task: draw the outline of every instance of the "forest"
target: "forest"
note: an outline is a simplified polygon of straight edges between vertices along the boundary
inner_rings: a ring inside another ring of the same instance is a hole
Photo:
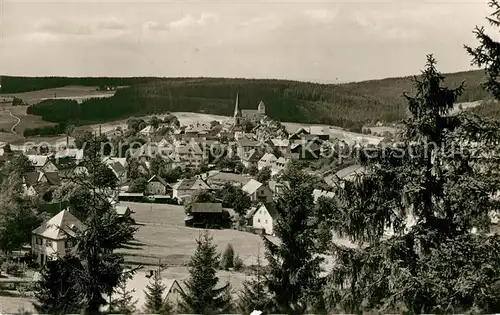
[[[130,78],[128,83],[134,83],[126,88],[118,90],[113,97],[101,99],[91,99],[79,104],[73,101],[55,100],[44,101],[29,107],[27,112],[40,116],[45,120],[58,123],[69,121],[77,125],[95,123],[143,115],[182,111],[224,115],[233,115],[236,93],[239,93],[240,109],[255,109],[261,99],[265,102],[268,117],[285,122],[316,123],[335,125],[354,131],[360,131],[363,124],[372,124],[379,121],[388,122],[395,122],[405,117],[405,103],[404,92],[412,94],[412,77],[401,77],[333,85],[282,80],[213,78]],[[463,102],[481,100],[490,96],[480,87],[485,75],[481,70],[446,74],[446,85],[454,86],[465,80],[465,91],[458,101]],[[117,84],[125,84],[127,79],[117,78],[112,81]],[[89,78],[85,83],[99,84],[98,78]],[[27,86],[32,81],[27,78]]]

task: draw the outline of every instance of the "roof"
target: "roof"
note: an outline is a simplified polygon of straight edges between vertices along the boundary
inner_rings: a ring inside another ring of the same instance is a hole
[[[245,147],[257,147],[261,145],[261,142],[257,140],[253,139],[250,139],[246,137],[244,137],[237,140],[238,145]]]
[[[246,220],[247,219],[251,219],[254,215],[257,210],[257,207],[251,207],[253,208],[249,209],[245,215]]]
[[[48,156],[38,155],[27,155],[27,157],[33,165],[33,166],[38,167],[42,167],[46,164],[49,159],[49,157]]]
[[[193,203],[191,206],[191,213],[222,213],[223,209],[221,203]]]
[[[24,181],[27,185],[31,186],[36,184],[38,181],[40,174],[39,172],[29,172],[24,175]]]
[[[249,194],[253,194],[256,190],[262,186],[263,184],[254,179],[251,179],[249,182],[242,187],[242,190]]]
[[[61,184],[61,180],[59,176],[58,172],[46,172],[44,173],[43,173],[47,179],[47,181],[50,185],[54,185],[57,186]]]
[[[267,153],[262,156],[262,157],[259,161],[259,162],[264,163],[271,163],[277,160],[276,156],[274,154],[270,153]]]
[[[108,166],[110,168],[117,174],[121,174],[125,172],[126,170],[126,169],[120,162],[116,161],[116,162],[109,163]]]
[[[160,182],[162,185],[170,187],[171,185],[166,182],[166,180],[161,177],[157,175],[153,175],[148,181],[148,183],[149,183],[155,180],[156,178],[156,181]]]
[[[332,192],[316,189],[314,189],[313,192],[313,197],[315,202],[321,197],[332,198],[334,197],[334,193]]]
[[[224,182],[237,182],[242,184],[243,185],[249,182],[251,180],[248,177],[238,174],[226,172],[217,172],[217,173],[210,175],[209,176],[206,180],[210,182],[219,182],[217,181]]]
[[[328,128],[324,126],[310,126],[309,129],[309,133],[312,135],[330,135],[329,128]]]
[[[345,168],[338,171],[335,175],[339,178],[347,179],[356,173],[361,173],[364,171],[364,167],[360,166],[362,165],[355,164]]]
[[[58,159],[58,158],[71,157],[77,160],[79,160],[83,159],[83,149],[65,149],[61,151],[60,151],[55,154],[55,158]]]
[[[120,215],[124,215],[128,212],[126,211],[131,211],[131,209],[127,206],[120,205],[116,205],[115,208],[117,214]]]
[[[58,240],[66,238],[67,235],[74,236],[76,235],[76,231],[85,229],[85,225],[73,215],[68,211],[70,210],[65,209],[60,212],[32,232],[34,234],[47,238],[54,240]]]
[[[203,154],[203,151],[198,143],[194,141],[190,141],[189,143],[181,144],[177,146],[175,146],[175,149],[178,154]]]
[[[257,208],[255,212],[256,212],[262,208],[263,207],[265,208],[273,219],[276,218],[277,214],[276,207],[274,202],[267,202],[265,203],[261,203]]]
[[[275,147],[288,147],[290,145],[290,141],[287,139],[271,139],[271,141]]]
[[[142,134],[146,134],[153,133],[155,131],[154,127],[150,125],[147,126],[141,130],[138,132]]]
[[[211,187],[210,186],[200,178],[192,178],[190,179],[183,179],[176,183],[173,188],[179,190],[184,190],[195,189],[199,187],[193,187],[197,184],[195,183],[206,185],[207,188]]]
[[[242,111],[241,109],[242,116],[245,117],[258,116],[262,115],[258,110],[252,109],[243,109]]]

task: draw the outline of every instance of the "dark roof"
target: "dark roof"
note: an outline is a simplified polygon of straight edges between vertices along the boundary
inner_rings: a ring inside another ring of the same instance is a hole
[[[29,172],[24,175],[24,177],[25,183],[29,186],[35,185],[38,181],[39,176],[39,172]]]
[[[155,180],[156,181],[160,182],[161,184],[165,186],[170,187],[171,185],[166,182],[166,180],[161,177],[157,175],[153,175],[148,181],[148,183]]]
[[[200,178],[194,177],[195,178],[185,179],[184,179],[179,182],[175,185],[177,190],[185,190],[192,189],[193,185],[199,180],[206,184],[209,188],[209,186],[205,181]]]
[[[125,167],[119,162],[114,162],[110,164],[109,163],[109,167],[111,167],[115,173],[120,174],[126,171]]]
[[[267,202],[265,203],[264,203],[260,206],[264,205],[273,219],[275,219],[277,215],[276,207],[274,202]]]
[[[58,172],[46,172],[44,173],[47,179],[47,182],[51,185],[57,185],[57,186],[61,184],[61,180],[59,176]]]
[[[191,213],[222,213],[223,211],[222,204],[220,203],[193,203],[191,206]]]

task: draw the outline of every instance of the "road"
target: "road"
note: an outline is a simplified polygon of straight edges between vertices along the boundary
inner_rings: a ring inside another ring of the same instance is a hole
[[[12,113],[9,109],[9,115],[14,118],[18,120],[17,121],[12,127],[11,130],[12,133],[17,134],[16,130],[15,132],[15,126],[16,128],[19,123],[20,123],[21,119],[18,117],[12,114]]]

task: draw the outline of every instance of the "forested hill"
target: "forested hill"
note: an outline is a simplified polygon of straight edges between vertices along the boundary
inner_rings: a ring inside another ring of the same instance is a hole
[[[45,120],[57,122],[70,121],[80,124],[110,120],[148,114],[181,111],[188,111],[227,115],[233,115],[235,95],[239,93],[240,106],[244,109],[255,108],[261,99],[265,102],[268,116],[281,121],[311,123],[322,123],[336,125],[358,131],[363,124],[379,121],[395,121],[404,117],[406,105],[403,92],[412,93],[412,77],[404,77],[333,85],[280,80],[205,78],[170,78],[166,79],[150,78],[134,84],[127,88],[118,90],[113,98],[93,99],[80,104],[60,101],[46,101],[35,106],[34,114],[42,116]],[[474,101],[487,98],[488,94],[479,86],[485,74],[481,71],[470,71],[446,75],[446,83],[451,86],[456,86],[466,80],[466,90],[459,101]]]

